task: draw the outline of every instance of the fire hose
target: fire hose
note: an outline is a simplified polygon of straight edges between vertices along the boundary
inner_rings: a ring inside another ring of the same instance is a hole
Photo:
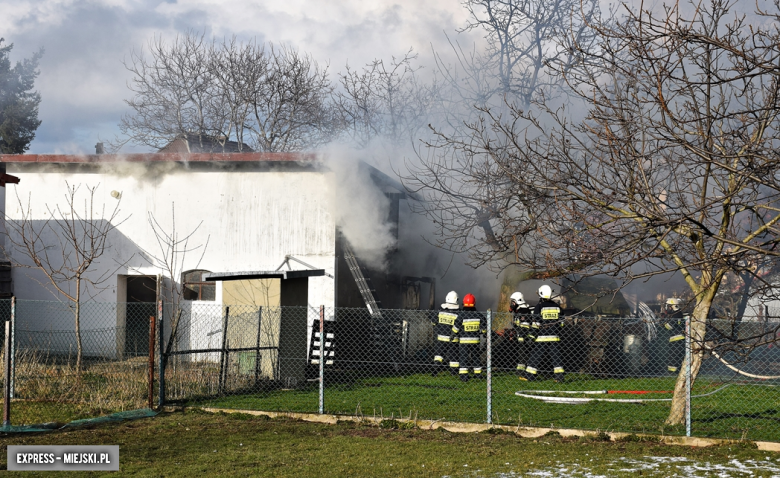
[[[752,374],[741,370],[737,368],[729,363],[719,355],[714,350],[710,349],[710,353],[724,364],[728,368],[735,372],[748,377],[759,379],[767,380],[776,379],[780,379],[780,376],[767,376]]]
[[[573,404],[582,404],[594,401],[605,402],[632,403],[659,402],[672,401],[672,398],[638,399],[620,399],[577,397],[562,397],[544,396],[548,394],[575,394],[594,395],[617,394],[633,394],[637,395],[642,394],[673,393],[672,391],[619,390],[576,391],[543,390],[528,390],[515,392],[517,396],[534,399],[550,403]],[[712,395],[732,385],[733,384],[725,384],[725,385],[711,392],[690,397],[692,398],[700,398]]]

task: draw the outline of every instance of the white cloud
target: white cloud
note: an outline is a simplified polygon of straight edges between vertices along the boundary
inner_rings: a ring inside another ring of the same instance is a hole
[[[181,2],[152,0],[0,0],[0,35],[14,45],[12,60],[27,58],[41,46],[46,49],[36,87],[43,97],[39,117],[43,122],[31,147],[31,152],[48,153],[61,150],[90,152],[99,136],[105,140],[117,132],[116,125],[125,109],[124,101],[129,95],[126,85],[129,75],[120,62],[134,49],[142,48],[154,34],[170,39],[188,30],[203,31],[209,36],[237,36],[243,39],[255,37],[261,41],[285,42],[309,53],[321,64],[327,64],[334,75],[347,63],[356,68],[373,59],[402,55],[412,46],[423,56],[430,55],[431,42],[441,50],[447,49],[444,31],[451,33],[465,21],[464,12],[459,2],[448,0],[417,1],[413,0],[378,1],[338,0],[217,1],[207,0]]]

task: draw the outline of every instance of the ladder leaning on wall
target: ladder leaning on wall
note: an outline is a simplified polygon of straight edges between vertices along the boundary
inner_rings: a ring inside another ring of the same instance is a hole
[[[381,359],[392,364],[394,369],[399,370],[399,360],[403,357],[404,341],[403,337],[405,328],[403,323],[384,317],[365,276],[350,245],[344,240],[343,248],[344,256],[354,280],[366,305],[368,311],[372,319],[372,341],[374,349]]]

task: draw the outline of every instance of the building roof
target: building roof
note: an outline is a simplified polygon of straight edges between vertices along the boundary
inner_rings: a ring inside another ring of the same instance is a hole
[[[158,151],[161,152],[186,153],[224,153],[247,152],[254,152],[253,149],[244,143],[239,143],[235,141],[223,140],[206,135],[192,134],[184,134],[175,139]]]
[[[38,170],[37,166],[56,165],[63,167],[91,168],[114,164],[129,163],[148,163],[153,164],[176,163],[195,169],[196,165],[205,168],[231,168],[246,165],[250,168],[260,167],[265,168],[287,165],[292,168],[327,167],[317,153],[267,152],[245,152],[223,153],[219,152],[199,153],[158,152],[158,153],[100,154],[0,154],[0,173],[4,169],[6,164],[12,165],[15,170]],[[361,160],[357,166],[362,170],[366,170],[375,183],[386,192],[392,192],[404,199],[407,194],[403,185],[398,181]],[[19,177],[9,175],[4,179],[0,176],[0,183],[19,183]],[[412,198],[420,200],[416,195],[410,194]]]
[[[315,153],[278,153],[256,152],[243,152],[241,153],[143,153],[121,154],[88,154],[84,155],[62,154],[0,154],[0,163],[19,164],[101,164],[131,162],[137,163],[146,162],[213,163],[231,162],[246,163],[258,162],[315,163],[320,161]]]
[[[313,277],[326,275],[324,269],[308,269],[304,270],[291,270],[259,271],[230,272],[220,273],[210,273],[204,276],[204,280],[209,281],[222,281],[275,278],[284,279],[292,279]]]

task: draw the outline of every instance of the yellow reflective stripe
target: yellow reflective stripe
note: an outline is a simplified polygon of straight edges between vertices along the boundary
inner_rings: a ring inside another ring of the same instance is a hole
[[[440,324],[444,324],[452,326],[457,318],[457,315],[455,314],[444,312],[440,312],[438,316],[438,321]]]
[[[677,367],[669,366],[667,367],[668,371],[673,372],[677,372]]]
[[[543,307],[540,312],[543,319],[548,320],[558,320],[560,312],[560,308],[556,307]]]
[[[535,374],[537,373],[537,369],[532,367],[527,367],[526,370],[526,372],[531,374]]]
[[[559,337],[555,335],[549,335],[545,336],[540,336],[536,338],[536,342],[555,342],[560,341]]]
[[[674,342],[686,339],[684,335],[676,335],[671,337],[670,336],[669,342]]]
[[[667,330],[671,330],[672,328],[672,327],[669,323],[665,323],[667,324],[664,324],[664,326]]]
[[[450,342],[450,336],[448,335],[438,335],[437,338],[439,341],[446,342]]]
[[[478,344],[479,342],[479,338],[467,338],[461,337],[460,339],[460,343],[463,344]]]
[[[564,371],[563,367],[555,367],[554,369],[554,373],[564,373]]]

